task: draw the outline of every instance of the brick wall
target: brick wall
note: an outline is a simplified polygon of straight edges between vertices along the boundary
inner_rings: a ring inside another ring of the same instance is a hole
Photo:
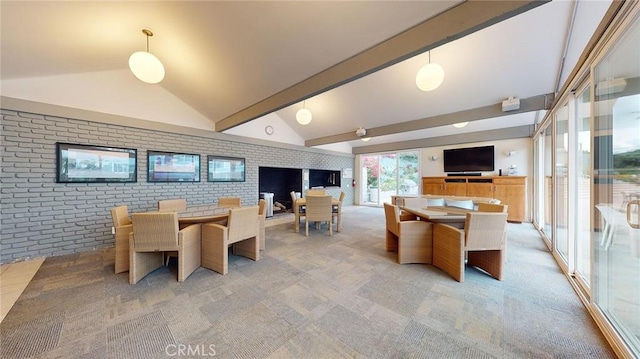
[[[220,196],[240,196],[243,204],[256,204],[258,200],[258,166],[328,169],[354,168],[354,156],[347,154],[343,155],[288,145],[281,147],[247,141],[223,140],[204,135],[201,137],[119,125],[11,111],[2,109],[0,197],[0,264],[35,257],[61,255],[114,246],[109,208],[126,203],[131,213],[155,209],[159,199],[186,198],[188,204],[215,203]],[[138,170],[136,183],[67,184],[55,183],[55,142],[60,142],[134,148],[138,149]],[[147,150],[193,153],[201,155],[201,183],[147,183]],[[246,158],[246,181],[230,183],[207,183],[206,155],[221,155]],[[354,192],[350,182],[345,180],[341,188],[327,191],[337,197],[341,189],[346,192],[345,205],[353,204]]]

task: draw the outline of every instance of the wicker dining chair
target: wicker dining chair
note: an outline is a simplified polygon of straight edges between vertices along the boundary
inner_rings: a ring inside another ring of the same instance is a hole
[[[341,210],[342,209],[338,207],[340,206],[341,207],[344,201],[345,196],[345,192],[343,190],[340,194],[339,199],[340,205],[333,205],[332,208],[332,220],[337,226],[338,220],[339,210]],[[337,228],[337,230],[342,230],[339,228]]]
[[[201,265],[201,224],[190,225],[179,231],[177,212],[148,212],[146,213],[132,213],[133,232],[130,236],[130,259],[129,280],[130,284],[135,284],[145,276],[163,265],[163,251],[176,251],[178,255],[178,281],[182,282]]]
[[[386,222],[386,244],[385,246],[387,251],[397,251],[398,255],[397,260],[399,264],[414,263],[432,263],[432,222],[416,220],[417,219],[400,221],[400,212],[398,207],[389,203],[384,203],[385,216]]]
[[[467,265],[479,268],[499,280],[504,278],[504,267],[506,259],[506,226],[508,213],[504,212],[467,212],[463,231],[443,223],[435,223],[433,233],[433,265],[443,270],[460,282],[464,282],[465,258],[467,258]]]
[[[266,199],[260,199],[258,206],[258,214],[259,228],[258,232],[259,244],[260,250],[265,250],[266,244],[266,231],[265,227],[266,215]]]
[[[227,226],[211,223],[203,224],[202,235],[202,266],[224,275],[228,273],[228,249],[231,244],[234,254],[246,257],[256,261],[260,260],[260,252],[258,236],[259,222],[258,216],[259,206],[230,208]]]
[[[329,223],[328,224],[330,237],[333,233],[332,222],[333,217],[332,210],[332,203],[333,197],[330,195],[318,196],[312,195],[306,197],[306,211],[305,215],[306,219],[305,224],[305,235],[308,236],[309,228],[309,221],[325,222]]]
[[[232,208],[241,207],[241,198],[237,197],[219,197],[218,200],[218,207],[225,208]]]
[[[477,211],[480,212],[507,212],[508,210],[508,205],[501,204],[497,204],[485,202],[479,202],[478,205]]]
[[[426,208],[428,205],[428,199],[423,197],[407,197],[403,199],[404,207],[415,208]],[[418,218],[417,216],[401,209],[400,214],[400,221],[413,220],[417,220]]]
[[[120,206],[115,207],[110,210],[112,218],[114,231],[115,251],[115,274],[128,271],[129,269],[129,236],[133,229],[132,223],[128,212],[128,208],[125,204]]]
[[[309,189],[308,191],[307,189],[305,196],[322,196],[326,195],[326,191],[323,189]]]
[[[297,200],[298,198],[295,192],[296,191],[291,191],[290,194],[292,201],[292,206],[294,214],[294,220],[297,220],[297,224],[294,224],[294,228],[298,229],[299,227],[301,217],[305,217],[306,207],[307,206],[301,206],[297,205]]]
[[[175,199],[171,200],[162,200],[158,201],[158,211],[161,212],[182,211],[187,209],[186,208],[187,204],[186,199]]]

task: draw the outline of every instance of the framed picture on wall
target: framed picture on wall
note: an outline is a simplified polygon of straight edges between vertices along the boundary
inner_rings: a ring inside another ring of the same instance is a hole
[[[147,181],[151,182],[200,182],[200,155],[196,154],[177,153],[157,151],[147,151],[148,163]]]
[[[243,158],[216,156],[208,155],[208,182],[245,182],[245,159]]]
[[[94,183],[117,182],[137,182],[137,149],[103,146],[99,146],[79,144],[56,143],[56,183]]]

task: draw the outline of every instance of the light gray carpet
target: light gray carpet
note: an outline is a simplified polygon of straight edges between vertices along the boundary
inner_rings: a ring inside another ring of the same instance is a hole
[[[395,254],[384,251],[384,214],[381,208],[345,207],[342,232],[329,237],[326,226],[319,230],[310,227],[310,237],[295,233],[291,223],[267,228],[267,248],[258,262],[231,255],[229,273],[226,277],[200,267],[183,283],[177,283],[175,263],[154,272],[136,285],[129,285],[127,273],[113,275],[113,249],[48,258],[0,326],[0,358],[146,358],[183,357],[270,358],[611,358],[615,356],[532,226],[528,224],[509,224],[506,280],[498,281],[474,268],[466,268],[466,281],[460,284],[441,271],[429,265],[397,265]]]

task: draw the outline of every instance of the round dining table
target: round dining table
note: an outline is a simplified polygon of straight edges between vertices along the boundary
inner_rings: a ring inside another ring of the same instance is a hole
[[[192,224],[203,223],[216,223],[226,225],[228,218],[230,207],[220,207],[217,205],[193,205],[187,207],[185,210],[177,211],[178,215],[178,220],[181,227]]]

